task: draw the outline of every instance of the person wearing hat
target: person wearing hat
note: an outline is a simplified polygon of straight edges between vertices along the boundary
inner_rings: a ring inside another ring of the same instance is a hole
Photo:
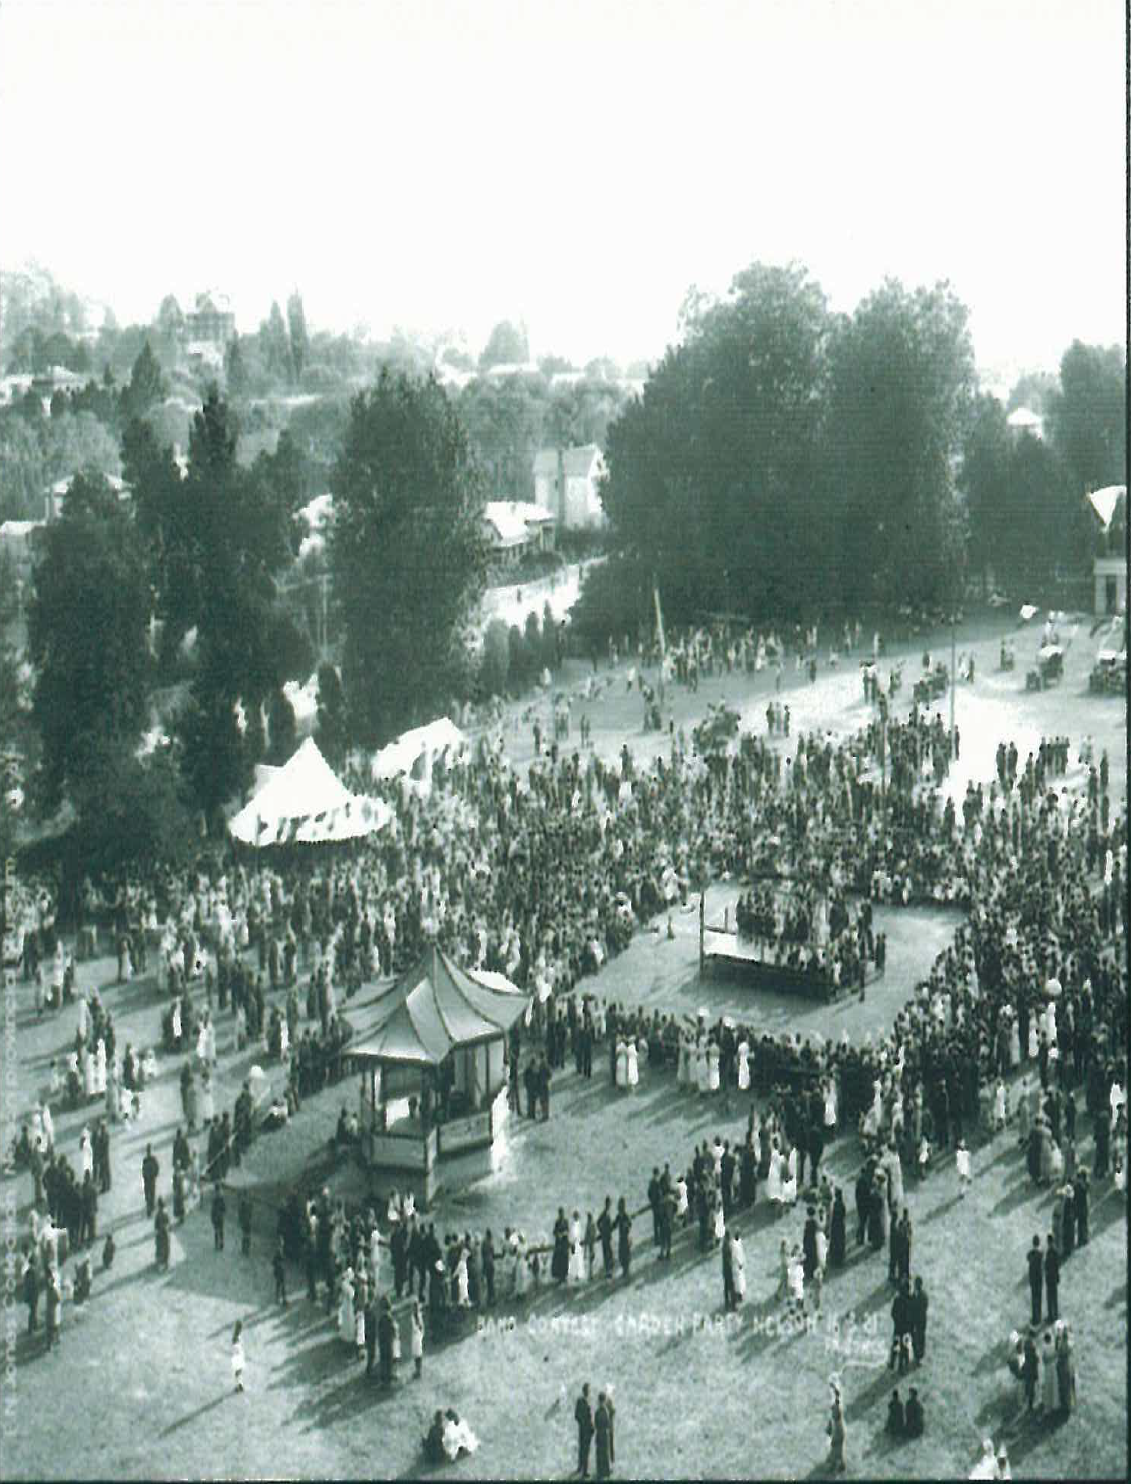
[[[916,1387],[910,1387],[905,1413],[905,1425],[906,1435],[910,1438],[917,1438],[922,1436],[925,1428],[925,1419],[924,1410]]]
[[[381,1385],[386,1388],[392,1385],[393,1375],[394,1341],[395,1321],[392,1314],[390,1298],[387,1294],[382,1297],[377,1324],[377,1343],[379,1355]]]
[[[598,1479],[607,1479],[611,1472],[611,1426],[606,1395],[603,1391],[599,1396],[594,1421],[594,1430],[596,1442],[596,1473]]]
[[[578,1428],[578,1465],[576,1471],[581,1478],[588,1478],[589,1456],[594,1429],[594,1418],[589,1396],[589,1383],[584,1383],[575,1406],[575,1418]]]
[[[905,1433],[905,1412],[903,1403],[900,1397],[898,1387],[892,1393],[889,1402],[885,1427],[886,1432],[892,1437],[903,1437]]]

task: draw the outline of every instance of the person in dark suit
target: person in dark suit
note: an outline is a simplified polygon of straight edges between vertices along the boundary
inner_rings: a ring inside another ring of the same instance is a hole
[[[594,1429],[594,1419],[589,1397],[589,1383],[584,1383],[575,1406],[575,1420],[578,1426],[578,1464],[576,1472],[583,1478],[588,1477],[589,1455]]]
[[[142,1175],[147,1217],[151,1219],[154,1215],[156,1200],[156,1188],[159,1171],[159,1162],[153,1153],[151,1144],[147,1144],[145,1157],[142,1162]]]
[[[817,1224],[815,1207],[809,1206],[807,1210],[807,1218],[804,1226],[802,1247],[805,1279],[807,1283],[812,1281],[818,1265],[817,1242]]]
[[[1081,1247],[1087,1244],[1089,1237],[1088,1223],[1089,1213],[1089,1177],[1086,1167],[1078,1170],[1074,1184],[1076,1232],[1076,1246]]]
[[[1043,1276],[1043,1264],[1039,1236],[1035,1235],[1028,1256],[1028,1275],[1031,1297],[1031,1323],[1035,1326],[1041,1323],[1041,1315]]]
[[[386,1294],[382,1299],[377,1324],[377,1343],[380,1361],[380,1378],[382,1386],[391,1386],[393,1373],[393,1345],[394,1323],[389,1298]]]
[[[724,1289],[724,1309],[729,1312],[737,1307],[733,1266],[733,1254],[729,1231],[725,1229],[721,1246],[722,1250],[722,1269]]]
[[[832,1267],[839,1268],[844,1266],[846,1259],[846,1208],[841,1190],[838,1186],[835,1190],[830,1222],[829,1262]]]
[[[486,1292],[487,1307],[493,1307],[495,1302],[495,1256],[491,1231],[486,1229],[480,1249],[480,1259]]]
[[[600,1393],[595,1419],[596,1453],[596,1470],[598,1479],[607,1479],[611,1472],[611,1426],[605,1394]]]
[[[366,1353],[366,1375],[370,1377],[374,1368],[378,1336],[378,1311],[376,1295],[372,1293],[364,1311],[364,1333]]]
[[[226,1210],[226,1203],[221,1186],[218,1181],[215,1186],[211,1209],[211,1215],[214,1234],[214,1250],[224,1250],[224,1225]]]
[[[920,1364],[924,1358],[929,1300],[921,1277],[916,1277],[913,1291],[910,1296],[910,1328],[913,1352],[916,1365]]]
[[[613,1274],[613,1253],[612,1242],[613,1222],[611,1210],[611,1197],[606,1197],[604,1207],[598,1219],[597,1228],[601,1243],[604,1269],[606,1279],[611,1279]]]
[[[925,1424],[924,1411],[916,1388],[912,1387],[909,1392],[905,1413],[905,1427],[906,1435],[910,1438],[917,1438],[923,1435]]]
[[[1047,1305],[1047,1317],[1050,1322],[1055,1322],[1058,1318],[1058,1296],[1060,1265],[1060,1259],[1052,1233],[1048,1233],[1044,1261],[1044,1271]]]
[[[631,1247],[631,1240],[630,1236],[632,1220],[627,1211],[625,1197],[619,1198],[617,1215],[614,1224],[618,1233],[618,1258],[623,1276],[627,1280],[630,1275]]]
[[[904,1406],[897,1387],[890,1396],[885,1429],[890,1436],[899,1437],[904,1436],[905,1426],[905,1415]]]

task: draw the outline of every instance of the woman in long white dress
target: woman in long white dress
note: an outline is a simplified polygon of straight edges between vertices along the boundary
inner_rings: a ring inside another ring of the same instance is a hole
[[[202,1124],[207,1125],[213,1121],[215,1117],[214,1099],[211,1075],[206,1065],[201,1078],[200,1113]]]
[[[585,1276],[585,1260],[579,1212],[574,1209],[569,1228],[569,1257],[567,1281],[576,1284],[583,1283]]]
[[[737,1076],[738,1088],[740,1092],[746,1092],[750,1089],[749,1045],[744,1039],[737,1047]]]
[[[456,1303],[459,1308],[470,1308],[468,1265],[468,1256],[467,1249],[461,1246],[455,1270]]]
[[[616,1087],[621,1088],[626,1088],[628,1084],[628,1049],[624,1040],[618,1039],[616,1047]]]
[[[1034,1061],[1038,1059],[1039,1049],[1039,1040],[1036,1016],[1030,1016],[1028,1032],[1028,1059]]]
[[[627,1044],[626,1051],[626,1085],[630,1090],[635,1089],[639,1081],[639,1066],[637,1046],[634,1040],[630,1040]]]
[[[703,1041],[699,1040],[696,1046],[695,1055],[695,1072],[697,1092],[701,1095],[706,1094],[709,1089],[709,1074],[706,1048]]]
[[[782,1167],[782,1156],[775,1140],[770,1159],[767,1180],[767,1197],[775,1210],[780,1216],[782,1209],[783,1192]]]
[[[826,1140],[832,1138],[835,1133],[838,1114],[836,1088],[835,1081],[830,1077],[825,1081],[823,1101],[824,1105],[823,1118]]]
[[[348,1268],[342,1277],[338,1313],[339,1338],[351,1345],[355,1343],[356,1331],[354,1301],[355,1293],[352,1268]]]
[[[685,1221],[689,1207],[687,1183],[682,1175],[676,1179],[676,1202],[674,1216],[675,1221]]]
[[[718,1045],[712,1041],[707,1047],[708,1077],[708,1092],[719,1092],[720,1084],[720,1051]]]
[[[107,1079],[107,1057],[105,1041],[101,1036],[96,1043],[94,1072],[95,1078],[95,1094],[99,1096],[105,1096]]]
[[[93,1178],[93,1149],[89,1127],[84,1126],[80,1138],[80,1176],[84,1178],[88,1174]]]
[[[84,1083],[84,1094],[87,1099],[93,1098],[96,1094],[97,1084],[96,1065],[93,1049],[86,1049],[83,1059]]]
[[[732,1238],[732,1269],[735,1294],[740,1303],[745,1299],[747,1287],[746,1278],[746,1262],[743,1242],[740,1234],[736,1231]]]
[[[796,1147],[791,1147],[786,1163],[786,1175],[782,1182],[782,1199],[785,1204],[792,1205],[796,1203],[798,1196],[798,1176],[797,1172],[798,1164]]]

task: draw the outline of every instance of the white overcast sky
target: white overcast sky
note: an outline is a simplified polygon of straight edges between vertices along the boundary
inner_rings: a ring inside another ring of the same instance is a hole
[[[298,285],[314,328],[464,327],[476,352],[496,319],[526,317],[534,355],[654,357],[674,335],[678,307],[689,284],[721,289],[749,261],[803,261],[842,310],[892,274],[910,286],[947,277],[968,305],[980,365],[1055,365],[1070,340],[1124,341],[1126,259],[1124,6],[1121,0],[646,0],[407,0],[403,3],[4,0],[0,12],[0,265],[36,259],[65,284],[110,303],[121,322],[149,318],[169,290],[186,303],[204,286],[226,290],[246,331]]]

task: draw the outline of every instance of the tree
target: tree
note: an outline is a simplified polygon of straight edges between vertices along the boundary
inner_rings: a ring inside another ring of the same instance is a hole
[[[484,371],[496,365],[503,364],[526,363],[529,359],[529,348],[525,328],[516,326],[509,321],[502,321],[495,325],[479,358],[479,370]]]
[[[641,398],[633,398],[609,428],[606,452],[609,474],[602,496],[615,545],[630,558],[634,581],[649,591],[653,577],[660,583],[666,610],[679,620],[726,608],[753,615],[791,613],[820,591],[821,576],[813,561],[830,550],[828,514],[819,506],[818,454],[829,325],[824,295],[803,269],[754,265],[736,276],[724,301],[691,300],[685,308],[683,345],[668,352],[652,374]],[[636,608],[636,586],[627,594],[609,598]]]
[[[297,731],[294,707],[280,688],[271,695],[268,706],[269,745],[267,755],[270,762],[279,765],[286,762],[295,749]]]
[[[483,650],[480,667],[480,686],[485,696],[489,697],[505,695],[509,670],[510,654],[507,625],[500,619],[496,618],[489,622],[484,634]]]
[[[141,417],[155,405],[164,400],[167,390],[160,366],[147,339],[132,368],[130,380],[122,393],[121,419],[124,425],[132,419]]]
[[[984,393],[976,398],[970,424],[964,439],[960,484],[965,497],[969,524],[971,566],[980,572],[985,592],[991,567],[999,578],[1004,570],[1011,515],[1009,505],[1012,447],[1005,409],[997,398]]]
[[[18,519],[41,518],[43,511],[43,493],[48,480],[44,449],[35,428],[16,411],[8,410],[0,413],[0,519]]]
[[[316,727],[318,745],[332,766],[339,766],[344,759],[347,743],[347,711],[345,698],[338,671],[332,664],[323,663],[317,671],[318,693]]]
[[[44,433],[48,483],[67,478],[79,470],[94,471],[105,475],[118,476],[121,468],[118,441],[115,433],[92,412],[68,412],[52,420]]]
[[[842,319],[831,343],[826,488],[843,493],[839,590],[851,608],[868,601],[950,605],[955,599],[955,576],[960,557],[953,465],[960,448],[974,386],[973,356],[965,309],[945,283],[912,293],[890,279],[859,305],[851,319]]]
[[[466,666],[465,627],[481,594],[486,563],[481,525],[483,487],[461,420],[434,377],[421,381],[383,371],[375,386],[353,399],[344,447],[331,480],[336,512],[329,546],[335,600],[344,628],[343,678],[358,731],[366,742],[383,740],[443,702],[459,687]]]
[[[248,372],[241,346],[240,337],[236,334],[228,345],[225,355],[225,383],[229,398],[240,399],[248,395]]]
[[[1048,406],[1050,440],[1063,460],[1079,494],[1126,481],[1126,364],[1121,348],[1090,346],[1075,340],[1061,359],[1059,391],[1050,396]]]
[[[301,295],[295,290],[288,299],[287,310],[291,364],[295,381],[300,380],[309,357],[309,338]]]
[[[29,652],[36,674],[32,713],[42,742],[41,798],[49,811],[57,807],[67,783],[81,777],[103,743],[134,744],[146,717],[149,675],[146,633],[150,609],[150,591],[145,559],[128,515],[104,481],[80,476],[73,481],[60,520],[46,527],[42,560],[35,566],[29,618]]]
[[[1039,416],[1043,416],[1047,413],[1050,402],[1058,390],[1058,383],[1056,375],[1043,371],[1032,371],[1021,374],[1011,390],[1005,408],[1006,415],[1022,407],[1027,407]]]
[[[293,368],[290,343],[285,322],[277,301],[273,301],[268,320],[261,324],[259,332],[260,347],[268,374],[280,382],[288,382],[292,379]]]

